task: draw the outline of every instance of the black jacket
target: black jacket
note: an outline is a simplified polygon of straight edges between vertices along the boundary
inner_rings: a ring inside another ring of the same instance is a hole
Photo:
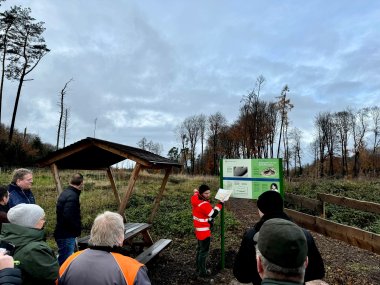
[[[81,232],[81,220],[80,205],[79,198],[81,191],[71,186],[70,186],[62,192],[59,197],[57,203],[56,208],[56,212],[57,220],[54,235],[55,239],[71,238],[80,236]]]
[[[286,214],[282,212],[283,213],[269,214],[264,215],[254,227],[246,231],[244,235],[234,263],[233,273],[237,280],[242,283],[251,283],[255,285],[261,285],[261,279],[257,271],[257,263],[256,258],[255,243],[253,239],[254,235],[259,231],[263,223],[268,220],[274,218],[280,218],[288,220],[291,220]],[[307,241],[308,249],[308,258],[309,262],[305,274],[305,282],[312,280],[321,279],[324,277],[325,272],[323,260],[312,236],[306,229],[303,229]]]
[[[3,285],[22,285],[21,272],[19,269],[15,268],[7,268],[0,270],[0,284]]]

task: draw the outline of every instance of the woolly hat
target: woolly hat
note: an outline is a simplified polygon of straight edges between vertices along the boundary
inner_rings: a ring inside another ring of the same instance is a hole
[[[33,228],[35,227],[37,223],[45,214],[44,210],[39,206],[35,204],[26,204],[22,203],[15,206],[10,209],[7,214],[8,220],[13,224],[26,227]]]
[[[286,268],[298,268],[305,262],[308,250],[306,238],[302,229],[292,222],[282,219],[273,218],[267,221],[263,224],[259,232],[254,237],[254,241],[257,241],[257,246],[260,252],[267,260],[276,265]]]
[[[276,192],[278,191],[268,190],[270,191],[266,191],[259,196],[257,202],[257,206],[262,213],[264,214],[279,213],[283,212],[283,199],[280,193]]]
[[[199,188],[199,193],[202,194],[208,190],[210,190],[209,186],[204,184],[202,184]]]

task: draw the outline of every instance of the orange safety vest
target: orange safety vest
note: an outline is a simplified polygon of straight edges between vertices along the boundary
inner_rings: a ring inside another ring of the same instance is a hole
[[[195,230],[195,234],[198,240],[203,240],[211,236],[211,233],[209,221],[210,217],[214,214],[214,211],[221,211],[222,207],[223,207],[221,203],[219,203],[213,208],[210,202],[204,200],[200,197],[198,192],[195,192],[191,199],[193,219],[194,228]]]
[[[110,252],[110,253],[114,258],[119,267],[120,271],[121,270],[126,282],[126,284],[131,285],[133,285],[139,269],[144,265],[135,260],[131,258],[129,258],[118,253]],[[62,265],[59,270],[59,278],[61,278],[73,260],[75,260],[77,257],[88,249],[84,249],[86,250],[79,251],[73,254],[69,257],[67,259]],[[58,285],[58,280],[57,278],[56,283]]]

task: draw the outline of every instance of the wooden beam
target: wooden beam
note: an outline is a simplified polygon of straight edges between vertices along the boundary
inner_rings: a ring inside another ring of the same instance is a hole
[[[161,187],[157,196],[155,200],[153,208],[150,216],[148,220],[148,223],[152,223],[158,209],[160,202],[162,199],[165,188],[167,182],[172,169],[171,168],[167,168],[165,171],[165,175],[161,185]]]
[[[41,167],[42,167],[53,164],[53,163],[71,155],[80,151],[87,148],[90,145],[86,144],[81,146],[80,146],[72,150],[68,151],[65,152],[59,155],[57,155],[50,159],[46,161],[42,161],[44,162],[38,165]]]
[[[126,158],[134,161],[137,163],[138,163],[147,167],[151,167],[151,163],[141,159],[141,158],[134,156],[128,153],[101,143],[97,142],[95,142],[94,145],[96,145],[98,147],[107,151],[115,154]]]
[[[110,167],[109,167],[106,169],[108,177],[110,181],[111,187],[113,191],[115,198],[117,202],[118,206],[120,206],[121,202],[120,196],[119,195],[117,189],[112,172]]]
[[[288,209],[285,209],[285,212],[300,226],[319,233],[329,237],[343,241],[351,245],[364,249],[371,251],[377,254],[380,254],[380,235],[366,231],[353,227],[333,222],[322,218],[309,215],[292,210]]]
[[[122,200],[118,210],[119,214],[123,216],[124,218],[124,213],[129,200],[132,193],[133,192],[135,183],[138,177],[140,171],[142,167],[141,164],[137,163],[136,164],[131,174],[131,176],[128,183],[127,189]]]
[[[62,187],[59,175],[58,169],[55,163],[51,164],[50,167],[53,175],[53,179],[54,179],[56,185],[56,189],[58,193],[58,195],[62,193]]]
[[[317,195],[318,199],[325,202],[334,204],[342,206],[359,210],[373,213],[380,214],[380,204],[371,202],[363,201],[358,200],[339,196],[332,195],[330,194],[318,193]]]
[[[319,200],[306,197],[290,193],[285,193],[285,201],[289,203],[293,204],[302,208],[304,208],[312,210],[318,213],[318,215],[322,215],[323,213],[323,203]]]

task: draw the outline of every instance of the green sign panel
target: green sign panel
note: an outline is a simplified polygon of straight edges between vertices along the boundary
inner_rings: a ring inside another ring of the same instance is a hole
[[[221,162],[221,176],[220,174],[222,188],[228,190],[233,190],[231,197],[237,198],[256,199],[262,193],[269,190],[274,190],[280,192],[283,196],[283,182],[282,159],[223,159]]]

